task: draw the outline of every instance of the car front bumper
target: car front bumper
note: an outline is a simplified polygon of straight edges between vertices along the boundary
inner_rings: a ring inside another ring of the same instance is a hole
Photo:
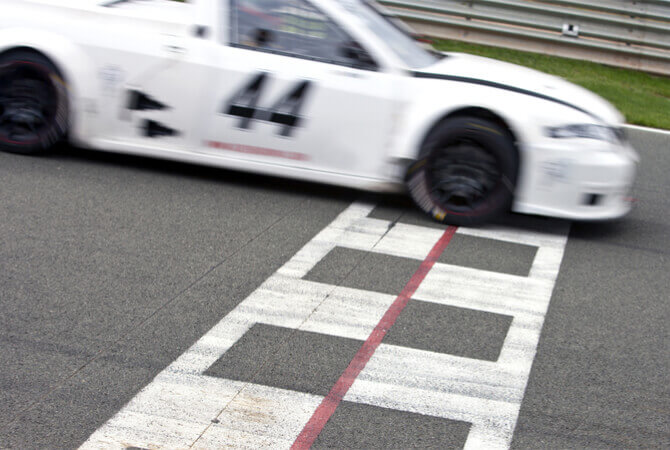
[[[595,141],[581,140],[582,147],[577,151],[567,143],[560,142],[556,145],[535,146],[525,150],[514,203],[512,209],[517,212],[542,215],[579,220],[603,220],[619,218],[629,212],[632,206],[630,192],[634,181],[638,159],[637,153],[627,144],[616,146]]]

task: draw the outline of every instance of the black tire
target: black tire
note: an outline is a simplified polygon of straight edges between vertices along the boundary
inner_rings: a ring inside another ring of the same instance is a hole
[[[38,154],[49,150],[66,135],[68,127],[68,103],[67,86],[57,68],[46,58],[38,53],[25,50],[16,50],[0,55],[0,150],[10,152],[24,154]]]
[[[519,157],[511,135],[506,129],[488,120],[472,117],[456,117],[444,121],[429,133],[420,150],[418,159],[408,170],[406,181],[408,190],[415,203],[435,220],[443,223],[460,226],[480,225],[509,210],[513,198],[519,163]]]

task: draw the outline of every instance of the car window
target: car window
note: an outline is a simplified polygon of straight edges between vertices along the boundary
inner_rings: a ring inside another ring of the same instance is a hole
[[[415,69],[429,66],[437,62],[442,55],[437,55],[417,43],[415,39],[404,28],[404,24],[400,25],[384,12],[383,8],[376,3],[369,0],[337,0],[345,9],[357,17],[367,29],[379,37],[382,42],[408,66]]]
[[[326,15],[306,1],[302,0],[231,0],[231,44],[234,46],[304,58],[367,69],[374,69],[375,65],[367,53],[345,32]]]

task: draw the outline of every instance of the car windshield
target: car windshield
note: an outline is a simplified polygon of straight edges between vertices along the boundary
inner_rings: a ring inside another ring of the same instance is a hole
[[[368,29],[380,38],[389,48],[394,53],[410,68],[421,68],[434,64],[439,58],[421,45],[408,33],[402,30],[400,26],[393,23],[391,19],[382,14],[380,7],[366,0],[337,0],[345,9],[360,19]]]

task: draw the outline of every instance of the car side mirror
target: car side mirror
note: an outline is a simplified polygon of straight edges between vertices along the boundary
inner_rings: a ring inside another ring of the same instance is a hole
[[[354,67],[365,69],[375,69],[377,65],[368,53],[357,43],[353,41],[349,41],[342,44],[339,49],[339,54],[345,58],[353,62]]]

